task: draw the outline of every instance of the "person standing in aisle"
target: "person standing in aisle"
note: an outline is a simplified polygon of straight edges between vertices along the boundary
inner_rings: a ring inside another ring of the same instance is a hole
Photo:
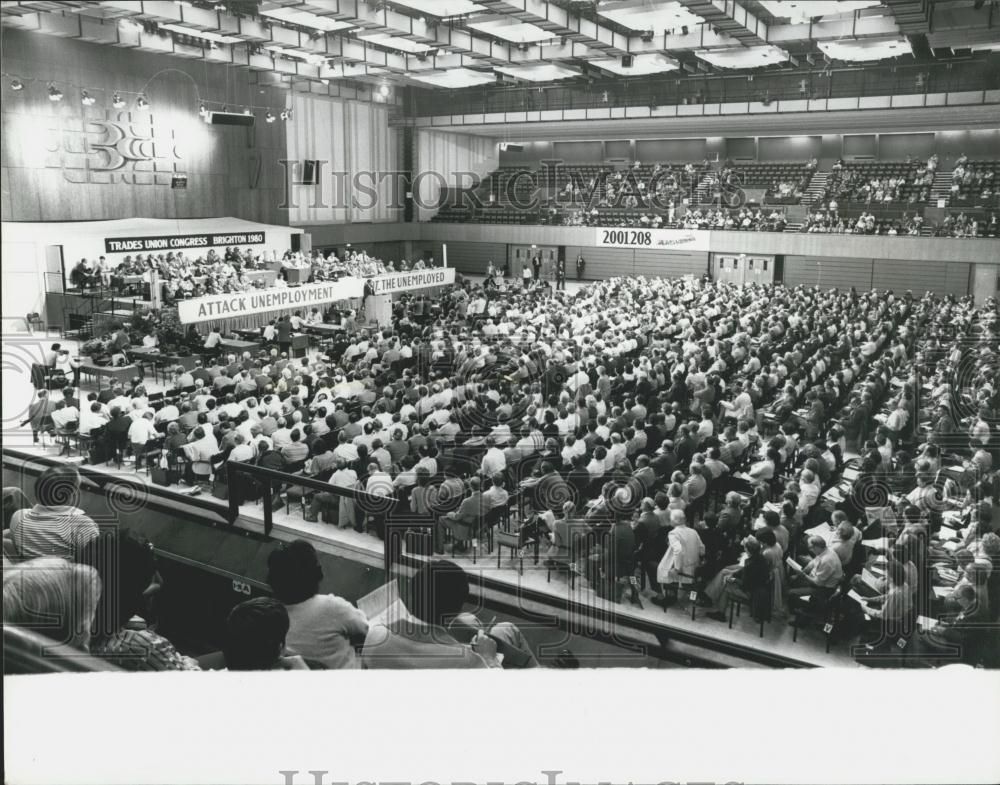
[[[582,281],[583,279],[585,267],[585,260],[581,252],[578,256],[576,260],[577,278],[578,281]]]
[[[556,263],[556,290],[565,290],[566,278],[566,266],[564,257],[560,256]]]

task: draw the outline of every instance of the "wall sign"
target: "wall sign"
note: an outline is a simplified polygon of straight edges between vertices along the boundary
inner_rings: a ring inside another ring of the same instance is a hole
[[[595,245],[602,247],[662,250],[674,249],[704,251],[709,251],[709,232],[704,230],[637,228],[600,228],[595,230]]]
[[[54,119],[55,125],[48,127],[46,168],[61,169],[65,180],[75,183],[125,183],[135,185],[170,185],[174,176],[184,173],[181,141],[175,129],[162,123],[156,123],[152,114],[130,111],[84,109],[78,114],[58,114]]]
[[[392,273],[374,277],[369,280],[371,291],[375,294],[387,294],[453,284],[455,280],[455,269],[448,267],[435,268],[408,272]]]
[[[265,240],[265,232],[244,232],[224,234],[206,234],[162,236],[113,238],[105,238],[105,253],[126,253],[181,250],[193,248],[224,247],[263,244]]]

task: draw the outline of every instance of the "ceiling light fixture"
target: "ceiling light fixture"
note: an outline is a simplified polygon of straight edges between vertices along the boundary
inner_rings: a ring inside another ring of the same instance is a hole
[[[265,122],[269,123],[273,123],[275,120],[275,116],[269,109],[265,115]]]
[[[10,86],[13,91],[20,91],[24,89],[24,85],[22,81],[15,77],[10,81]]]
[[[51,102],[57,102],[62,100],[63,94],[54,84],[50,84],[48,91],[48,97]]]
[[[82,90],[81,95],[81,103],[86,106],[90,106],[96,104],[96,99],[92,96],[91,96],[87,90]]]
[[[117,109],[125,108],[125,101],[123,100],[118,92],[115,92],[112,97],[112,106]]]
[[[204,117],[209,113],[205,104],[200,104],[198,111],[199,116]]]
[[[137,108],[141,111],[147,111],[149,108],[149,103],[147,99],[141,94],[137,99],[136,104]]]
[[[382,83],[379,88],[379,94],[383,97],[388,97],[390,93],[390,89],[388,84]]]

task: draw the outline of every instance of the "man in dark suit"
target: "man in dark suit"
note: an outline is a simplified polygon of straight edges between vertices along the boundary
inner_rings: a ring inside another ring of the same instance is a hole
[[[280,352],[284,355],[291,353],[291,346],[292,326],[290,321],[286,316],[282,316],[279,320],[276,325],[277,340]]]
[[[457,511],[448,513],[438,518],[437,524],[434,529],[434,548],[436,553],[443,553],[443,533],[447,526],[446,520],[462,524],[470,528],[474,537],[482,521],[485,511],[485,504],[481,491],[481,484],[478,477],[472,477],[469,481],[469,494],[462,502]]]
[[[205,386],[209,386],[213,376],[208,370],[203,367],[200,360],[196,362],[195,367],[191,372],[192,378],[196,381],[200,379]]]
[[[565,290],[566,278],[566,269],[565,260],[561,255],[556,264],[556,286],[557,290]]]

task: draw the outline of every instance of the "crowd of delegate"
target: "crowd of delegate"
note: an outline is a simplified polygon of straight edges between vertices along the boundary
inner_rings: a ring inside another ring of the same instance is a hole
[[[969,297],[614,277],[573,292],[509,285],[489,290],[460,279],[432,314],[401,301],[390,328],[362,330],[322,353],[294,359],[272,347],[256,355],[223,357],[177,375],[166,398],[153,405],[140,385],[89,393],[82,407],[129,443],[136,458],[205,489],[223,482],[242,502],[261,490],[240,478],[239,465],[250,463],[319,480],[330,488],[317,491],[287,480],[271,503],[335,527],[383,535],[387,508],[370,500],[387,498],[434,553],[463,563],[502,528],[517,535],[525,554],[538,547],[545,569],[614,602],[671,606],[694,592],[705,624],[718,624],[737,601],[749,605],[753,619],[813,627],[839,639],[861,641],[874,661],[905,652],[923,662],[952,661],[995,665],[1000,555],[1000,379],[1000,326],[995,298],[976,309]],[[51,555],[24,544],[91,532],[80,510],[68,531],[39,492],[36,506],[14,516],[10,552],[19,559]],[[294,628],[296,604],[274,589]],[[466,643],[470,664],[492,662]],[[360,628],[342,631],[340,642],[361,640]],[[453,580],[462,568],[446,561],[441,569]],[[469,641],[483,640],[478,625],[470,620]],[[440,617],[432,612],[420,617],[432,628]],[[393,666],[419,667],[401,656]]]

